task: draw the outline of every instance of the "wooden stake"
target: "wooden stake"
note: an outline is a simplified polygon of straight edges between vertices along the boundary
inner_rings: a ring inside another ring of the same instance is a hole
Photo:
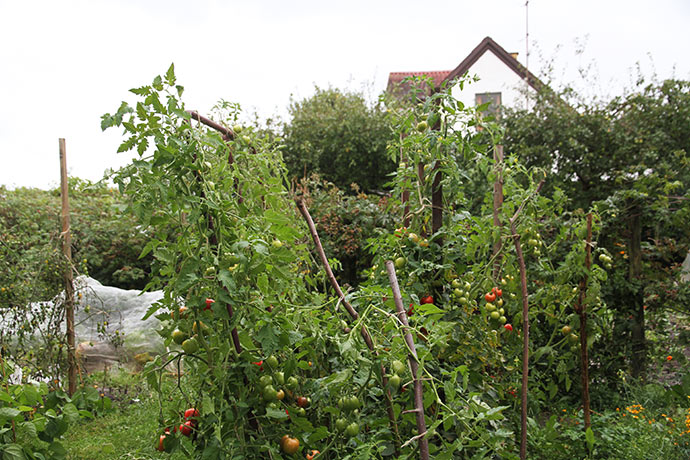
[[[497,173],[496,179],[494,183],[493,196],[493,223],[495,227],[501,227],[502,223],[500,219],[500,213],[503,202],[503,179],[502,175],[503,167],[503,145],[496,145],[494,149],[494,153],[495,169]],[[494,280],[497,280],[500,274],[502,259],[501,257],[502,241],[500,237],[494,242],[493,249],[494,264],[493,273]]]
[[[592,225],[592,213],[587,214],[587,231],[585,261],[586,274],[580,282],[579,291],[579,296],[575,308],[580,318],[581,368],[582,396],[583,405],[584,427],[585,432],[591,426],[590,401],[589,394],[588,354],[587,343],[587,316],[585,300],[586,296],[588,277],[591,267]]]
[[[526,460],[527,432],[527,407],[529,360],[529,309],[526,266],[520,242],[520,236],[517,232],[517,219],[527,203],[526,199],[519,207],[509,222],[512,236],[514,243],[519,266],[522,296],[522,312],[523,346],[522,369],[521,398],[521,432],[520,455],[520,460]],[[538,194],[544,184],[545,180],[541,180],[536,189],[534,195]]]
[[[71,397],[76,391],[77,375],[77,366],[75,352],[74,307],[74,291],[72,265],[70,221],[69,208],[69,194],[66,161],[66,146],[64,138],[59,138],[59,145],[61,182],[62,214],[62,248],[66,263],[63,278],[65,293],[65,307],[68,353],[68,393]]]
[[[423,388],[422,381],[419,375],[419,368],[418,359],[414,342],[412,335],[410,331],[406,313],[403,304],[400,290],[393,262],[389,260],[385,262],[390,283],[397,312],[397,317],[403,326],[403,335],[409,351],[408,356],[408,360],[414,384],[414,398],[416,422],[419,435],[418,439],[420,452],[420,460],[429,460],[429,451],[423,401]]]

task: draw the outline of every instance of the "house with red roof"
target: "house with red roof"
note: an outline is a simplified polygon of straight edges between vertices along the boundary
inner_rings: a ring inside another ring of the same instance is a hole
[[[544,85],[523,65],[517,59],[518,53],[509,53],[489,37],[485,37],[453,70],[437,71],[390,72],[388,82],[388,90],[394,94],[401,95],[407,94],[411,88],[410,83],[404,81],[407,77],[418,76],[427,76],[433,81],[434,90],[438,90],[444,85],[454,84],[451,91],[455,98],[461,101],[467,106],[490,103],[489,110],[496,113],[501,106],[522,108],[531,106],[530,97]],[[479,77],[477,81],[462,86],[452,83],[466,74]],[[429,90],[424,91],[429,94]]]

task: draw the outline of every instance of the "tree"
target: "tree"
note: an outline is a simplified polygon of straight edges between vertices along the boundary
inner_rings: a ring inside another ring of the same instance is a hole
[[[284,135],[285,141],[284,158],[291,177],[307,177],[313,172],[319,172],[324,179],[344,188],[355,182],[364,190],[379,190],[383,188],[388,174],[394,170],[395,164],[386,157],[386,146],[392,134],[388,117],[380,105],[369,105],[362,94],[329,88],[324,90],[316,87],[314,95],[299,102],[293,101],[288,108],[292,120],[284,126]]]
[[[690,208],[687,191],[690,184],[689,153],[690,149],[690,82],[669,80],[661,83],[638,87],[635,91],[604,104],[581,102],[567,104],[564,99],[569,92],[540,94],[533,112],[509,111],[504,119],[507,135],[505,143],[507,150],[519,154],[529,166],[541,166],[552,173],[547,189],[561,188],[570,196],[570,209],[587,208],[596,202],[605,214],[605,238],[601,243],[616,256],[613,280],[608,286],[606,301],[620,313],[615,343],[620,348],[631,342],[631,349],[627,350],[633,376],[643,376],[646,364],[645,306],[667,307],[670,302],[680,300],[668,288],[665,299],[654,292],[674,281],[677,271],[669,269],[683,261],[690,245],[690,233],[685,224]]]

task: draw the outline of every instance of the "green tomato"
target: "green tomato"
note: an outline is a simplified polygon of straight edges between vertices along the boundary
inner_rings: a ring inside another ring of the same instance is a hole
[[[404,268],[406,266],[407,260],[403,257],[398,257],[397,259],[396,257],[394,264],[395,264],[395,268],[400,269]]]
[[[351,412],[359,408],[360,403],[358,397],[353,395],[349,397],[345,397],[344,402],[344,406],[343,406],[346,411]]]
[[[274,379],[277,384],[282,386],[283,385],[285,384],[284,372],[276,372],[274,375]]]
[[[263,388],[263,396],[266,401],[276,401],[277,399],[277,392],[275,388],[271,385],[269,385]]]
[[[178,329],[175,329],[172,333],[172,338],[175,343],[179,345],[181,345],[188,338],[188,334]]]
[[[347,419],[341,418],[340,418],[336,420],[335,425],[337,431],[341,433],[345,431],[348,425],[348,423]]]
[[[459,279],[454,279],[451,284],[451,285],[454,289],[458,289],[462,287],[462,284]]]
[[[345,433],[349,438],[356,436],[359,432],[359,426],[355,421],[347,426]]]
[[[262,387],[266,387],[273,384],[273,380],[271,376],[265,374],[260,377],[259,381],[259,385]]]
[[[193,354],[197,352],[199,349],[199,345],[197,339],[193,337],[182,342],[181,346],[185,353],[189,354]]]
[[[390,387],[396,390],[401,387],[402,380],[400,376],[396,374],[393,374],[389,379],[389,383]]]
[[[279,364],[278,360],[274,355],[270,355],[265,361],[266,364],[272,369],[277,369],[277,368]]]
[[[298,386],[299,382],[297,378],[294,376],[292,376],[287,379],[286,387],[291,390],[295,390]]]
[[[499,312],[497,311],[492,311],[490,315],[491,319],[494,320],[498,320],[500,317],[501,316]]]
[[[403,374],[407,368],[406,368],[405,364],[398,360],[394,360],[391,365],[392,369],[395,374]]]

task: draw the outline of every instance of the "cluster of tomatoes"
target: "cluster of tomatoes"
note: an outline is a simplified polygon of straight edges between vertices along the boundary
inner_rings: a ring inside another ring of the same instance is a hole
[[[200,348],[197,335],[199,330],[206,331],[210,328],[202,321],[194,321],[191,328],[192,336],[188,330],[188,326],[182,322],[178,322],[178,327],[171,332],[171,337],[174,342],[182,347],[183,351],[188,354],[195,354]],[[171,313],[171,318],[174,320],[178,320],[185,319],[189,313],[189,309],[185,306],[181,306],[177,312],[173,311]],[[210,311],[215,300],[208,298],[207,297],[203,311]]]
[[[408,240],[411,244],[421,246],[419,247],[425,248],[429,246],[429,243],[427,239],[420,236],[412,232],[409,232],[406,227],[399,227],[401,228],[396,228],[394,232],[394,236],[401,239],[406,236]]]
[[[489,293],[486,293],[484,297],[486,301],[485,309],[489,315],[489,320],[495,323],[501,324],[507,331],[512,331],[512,325],[509,324],[505,315],[505,309],[503,308],[504,302],[502,289],[494,286]]]
[[[299,382],[296,376],[291,376],[286,379],[284,373],[278,370],[280,363],[276,356],[272,355],[265,359],[254,363],[259,366],[260,371],[267,371],[258,379],[258,389],[266,404],[267,409],[277,410],[281,409],[281,403],[287,405],[286,401],[291,401],[297,407],[290,407],[284,410],[289,418],[291,414],[300,417],[306,417],[306,409],[310,407],[311,401],[309,397],[301,396],[296,396],[294,392],[298,389]],[[300,442],[298,438],[285,434],[279,442],[281,450],[287,454],[294,454],[300,449]],[[305,457],[309,460],[316,458],[320,451],[312,449]]]
[[[189,408],[184,413],[184,422],[177,427],[173,427],[172,431],[174,432],[178,431],[183,435],[189,437],[197,429],[200,412],[194,408]],[[165,451],[164,443],[166,438],[171,432],[170,428],[165,428],[164,434],[160,435],[157,450],[161,452]]]
[[[346,415],[337,419],[335,423],[336,430],[341,433],[345,434],[348,438],[352,438],[358,434],[360,429],[359,424],[355,421],[351,421],[347,418],[351,415],[355,417],[359,414],[359,409],[361,405],[359,399],[355,394],[350,396],[344,396],[340,398],[337,403],[338,406]]]

